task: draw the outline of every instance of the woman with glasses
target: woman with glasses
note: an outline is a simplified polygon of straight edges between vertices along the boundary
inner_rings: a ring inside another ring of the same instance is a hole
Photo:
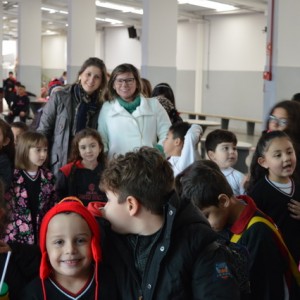
[[[105,149],[108,153],[109,159],[115,154],[124,154],[142,146],[154,147],[158,149],[163,153],[162,143],[166,136],[171,123],[167,113],[156,98],[145,98],[141,93],[142,86],[140,76],[138,70],[132,64],[121,64],[112,71],[111,76],[108,83],[109,99],[104,103],[99,116],[98,125],[98,129],[103,140]]]

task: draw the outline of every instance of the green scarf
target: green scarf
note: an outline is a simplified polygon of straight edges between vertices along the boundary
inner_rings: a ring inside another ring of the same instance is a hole
[[[132,102],[128,102],[119,97],[118,96],[117,100],[122,107],[131,114],[135,111],[138,106],[140,106],[141,100],[140,96],[137,96]]]

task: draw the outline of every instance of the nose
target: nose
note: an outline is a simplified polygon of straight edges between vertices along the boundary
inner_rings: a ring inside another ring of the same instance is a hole
[[[65,253],[68,254],[74,254],[76,253],[76,249],[75,244],[71,241],[69,241],[65,243]]]

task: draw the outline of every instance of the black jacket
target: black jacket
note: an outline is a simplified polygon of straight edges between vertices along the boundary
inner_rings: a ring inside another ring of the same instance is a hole
[[[135,268],[134,258],[127,241],[126,237],[112,232],[107,223],[102,225],[104,241],[102,245],[104,260],[110,265],[117,277],[118,286],[123,296],[119,299],[168,300],[188,300],[240,299],[237,283],[232,272],[227,253],[223,248],[219,248],[207,251],[208,246],[220,237],[211,229],[206,220],[190,202],[180,202],[174,192],[165,208],[165,223],[158,239],[152,248],[142,280],[140,280]]]

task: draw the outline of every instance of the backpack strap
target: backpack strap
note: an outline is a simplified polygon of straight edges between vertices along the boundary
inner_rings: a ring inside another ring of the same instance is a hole
[[[281,234],[278,229],[278,227],[267,219],[263,217],[259,216],[255,216],[251,218],[250,222],[249,222],[246,230],[252,226],[254,224],[258,222],[261,222],[267,225],[275,234],[278,239],[282,245],[288,256],[288,262],[292,273],[296,281],[298,286],[300,286],[300,273],[296,264],[293,257],[292,256],[283,239]],[[234,234],[231,238],[231,242],[237,243],[242,236],[245,231],[240,234]]]

